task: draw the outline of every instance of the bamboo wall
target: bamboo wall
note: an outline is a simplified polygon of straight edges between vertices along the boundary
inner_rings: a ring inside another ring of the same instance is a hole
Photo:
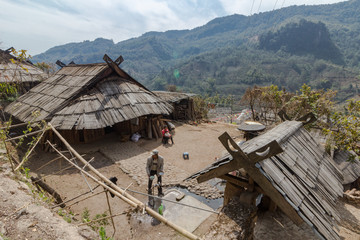
[[[174,120],[195,120],[195,116],[194,103],[193,99],[189,98],[190,99],[183,99],[179,102],[177,103],[173,103],[174,110],[172,114],[172,116]]]

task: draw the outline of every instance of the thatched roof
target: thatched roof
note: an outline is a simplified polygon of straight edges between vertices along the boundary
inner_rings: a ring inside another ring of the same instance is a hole
[[[116,123],[142,116],[150,114],[162,114],[166,115],[171,113],[172,107],[167,103],[159,98],[117,66],[115,70],[105,63],[97,64],[73,64],[66,66],[19,98],[4,110],[24,122],[29,121],[34,118],[33,112],[37,112],[39,116],[35,119],[40,120],[45,119],[49,120],[60,129],[96,129],[111,126]]]
[[[38,68],[33,65],[29,62],[14,63],[10,60],[12,59],[16,60],[16,58],[6,51],[0,50],[0,83],[19,82],[39,82],[47,78],[47,74]]]
[[[338,167],[343,173],[344,178],[343,183],[344,185],[352,183],[359,178],[360,178],[360,163],[359,159],[353,151],[336,151],[334,155],[334,159],[337,164],[338,164]],[[354,155],[355,157],[354,161],[352,162],[349,161],[349,157],[350,155]]]
[[[184,99],[188,99],[192,97],[196,96],[196,94],[186,93],[177,92],[161,91],[153,91],[154,93],[164,100],[171,103],[175,103],[179,102]]]
[[[265,133],[240,145],[240,148],[247,154],[265,145],[274,140],[277,141],[284,151],[277,155],[266,159],[254,165],[261,170],[260,171],[283,196],[297,212],[299,216],[317,232],[327,239],[340,239],[334,228],[334,224],[332,218],[339,220],[339,216],[336,210],[336,200],[343,195],[343,188],[342,184],[343,178],[342,174],[333,160],[319,145],[303,127],[301,122],[291,121],[286,121]],[[230,155],[227,155],[207,168],[189,177],[190,178],[196,178],[207,175],[212,178],[219,177],[217,173],[218,170],[227,166],[231,166],[233,160]],[[238,169],[233,169],[230,172]]]

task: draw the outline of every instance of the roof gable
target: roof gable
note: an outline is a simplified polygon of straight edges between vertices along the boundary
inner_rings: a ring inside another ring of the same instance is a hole
[[[72,129],[96,129],[114,125],[116,123],[151,114],[161,114],[166,115],[170,114],[172,110],[172,106],[160,98],[130,76],[118,66],[122,60],[121,56],[114,62],[106,55],[103,56],[106,63],[90,64],[69,64],[19,98],[4,110],[24,122],[35,119],[34,112],[37,112],[36,116],[36,120],[51,119],[51,123],[59,129],[69,130]]]
[[[16,57],[13,56],[7,51],[0,50],[0,82],[4,83],[13,82],[39,82],[45,79],[48,75],[38,68],[29,62],[25,61],[20,63],[14,63],[10,60],[13,59],[16,61]]]
[[[302,127],[302,123],[294,121],[286,121],[273,129],[260,136],[246,142],[240,146],[244,153],[248,154],[270,143],[271,141],[276,140],[284,151],[277,155],[254,164],[290,205],[294,208],[298,215],[314,229],[314,231],[319,233],[327,239],[340,239],[333,227],[334,225],[332,218],[339,220],[339,216],[335,208],[336,200],[343,194],[342,180],[343,176],[335,163],[327,153],[322,150],[307,131]],[[225,168],[228,172],[237,170],[235,160],[231,155],[227,155],[207,168],[191,176],[190,178],[197,177],[198,181],[203,181],[224,174],[221,170]]]
[[[42,82],[20,97],[17,100],[6,107],[5,111],[14,116],[21,121],[26,122],[34,119],[33,113],[38,112],[37,120],[41,120],[49,118],[58,110],[63,108],[70,101],[92,84],[105,76],[110,74],[112,71],[105,63],[102,64],[70,65],[62,68],[49,78]]]
[[[172,109],[170,105],[156,96],[149,91],[139,86],[131,80],[126,79],[115,76],[110,76],[97,83],[87,94],[80,96],[60,111],[56,113],[51,121],[52,125],[57,125],[59,129],[96,129],[111,126],[117,123],[150,114],[162,114],[166,115],[171,113]]]

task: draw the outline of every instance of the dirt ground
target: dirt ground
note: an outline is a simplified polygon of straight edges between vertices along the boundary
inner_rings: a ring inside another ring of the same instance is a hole
[[[238,140],[243,136],[234,125],[209,123],[196,126],[177,124],[174,136],[174,144],[163,145],[160,140],[150,140],[140,139],[138,143],[130,142],[120,142],[119,137],[114,133],[107,135],[105,139],[89,144],[75,145],[74,148],[88,160],[94,158],[92,165],[109,178],[115,176],[118,180],[118,185],[137,191],[145,193],[147,189],[147,178],[145,170],[146,159],[153,149],[159,149],[159,154],[165,158],[163,184],[167,186],[177,185],[193,173],[204,168],[210,164],[226,150],[217,138],[225,131]],[[55,172],[68,167],[64,160],[58,160],[42,168],[46,162],[57,157],[56,153],[45,153],[38,151],[36,155],[32,157],[28,164],[32,175],[40,177],[47,176],[44,181],[57,190],[65,199],[70,199],[82,193],[89,191],[85,178],[93,189],[96,185],[89,179],[81,175],[75,169],[71,168],[55,174]],[[153,239],[156,235],[157,239],[184,239],[180,235],[168,227],[161,224],[152,227],[151,218],[138,213],[134,217],[130,217],[125,214],[114,218],[116,229],[114,239]],[[109,211],[106,199],[105,192],[75,204],[67,208],[76,214],[75,218],[80,221],[85,208],[89,210],[91,217]],[[130,209],[129,205],[117,198],[109,197],[112,214],[121,213]],[[111,237],[114,231],[111,225],[106,226],[106,234]],[[132,194],[144,203],[148,202],[147,197],[137,194]],[[189,152],[189,160],[183,159],[183,152]],[[199,228],[196,234],[202,234],[206,229]],[[104,190],[100,188],[95,188],[95,194]]]
[[[130,142],[120,142],[120,138],[114,133],[107,135],[105,139],[90,144],[72,145],[87,160],[94,158],[91,163],[96,168],[104,175],[110,178],[115,176],[118,180],[117,184],[122,187],[144,193],[147,189],[147,178],[145,170],[146,159],[153,149],[158,149],[160,155],[164,156],[165,162],[163,184],[167,186],[179,185],[184,179],[193,173],[202,169],[211,164],[215,159],[225,153],[225,149],[217,138],[226,130],[238,142],[242,137],[241,132],[233,125],[218,123],[205,123],[197,126],[177,123],[174,138],[174,145],[163,145],[160,140],[150,140],[140,139],[138,143]],[[96,214],[109,213],[106,195],[101,187],[95,188],[96,184],[88,178],[83,176],[73,168],[65,169],[70,166],[63,160],[57,160],[45,166],[43,165],[58,156],[54,153],[46,153],[38,150],[27,164],[31,170],[30,175],[44,178],[46,183],[52,187],[62,196],[65,201],[90,191],[88,184],[95,194],[87,194],[67,204],[66,211],[75,213],[71,218],[74,225],[82,224],[82,215],[87,209],[92,219]],[[105,228],[107,236],[112,236],[116,239],[186,239],[165,225],[156,223],[149,216],[131,212],[129,205],[117,198],[109,197],[112,214],[120,214],[113,219],[116,227],[115,233],[110,221]],[[311,239],[308,231],[296,227],[284,216],[279,213],[265,214],[259,216],[255,229],[255,239],[277,239],[281,238],[286,239]],[[360,239],[358,228],[360,221],[360,209],[343,203],[341,211],[344,216],[344,220],[340,229],[340,234],[343,239]],[[195,230],[194,234],[202,236],[209,231],[210,226],[216,222],[217,214],[213,214]],[[221,196],[221,192],[213,193],[206,195],[214,189],[209,185],[200,189],[201,194],[213,198]],[[130,193],[144,203],[148,202],[147,196]],[[189,160],[183,160],[183,152],[189,152]],[[90,195],[94,196],[86,200],[78,201]]]

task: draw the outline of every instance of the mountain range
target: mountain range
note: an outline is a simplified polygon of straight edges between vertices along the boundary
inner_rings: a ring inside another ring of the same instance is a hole
[[[292,6],[273,11],[246,16],[240,15],[233,15],[214,19],[203,26],[188,30],[174,30],[163,32],[148,32],[139,37],[115,43],[111,40],[100,38],[94,40],[67,44],[54,47],[41,54],[34,56],[32,60],[36,62],[49,62],[53,63],[60,60],[66,64],[72,61],[76,63],[84,63],[103,62],[102,58],[105,53],[115,59],[121,54],[125,60],[120,66],[136,79],[153,89],[164,90],[170,85],[175,85],[178,90],[211,95],[218,93],[240,96],[246,88],[255,84],[260,85],[275,84],[291,91],[297,90],[304,82],[315,88],[331,88],[339,91],[337,98],[341,101],[358,94],[358,85],[360,65],[360,0],[351,0],[334,4],[307,6]]]

